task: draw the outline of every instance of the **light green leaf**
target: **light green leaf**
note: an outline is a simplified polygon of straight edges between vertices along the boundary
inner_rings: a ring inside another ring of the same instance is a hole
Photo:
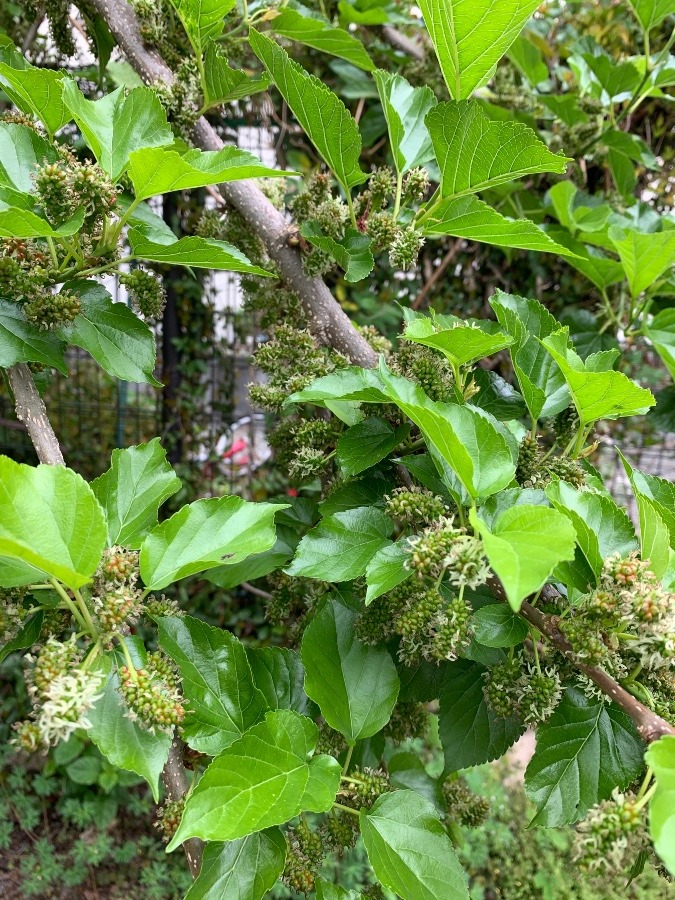
[[[562,228],[549,226],[546,233],[558,243],[574,253],[575,257],[567,257],[567,263],[580,272],[587,278],[601,291],[606,290],[609,286],[622,282],[624,277],[623,267],[619,261],[608,257],[602,250],[573,239],[567,231]]]
[[[404,335],[406,339],[441,351],[455,368],[473,363],[511,345],[514,339],[510,335],[502,333],[494,322],[463,319],[451,316],[419,317],[407,323]]]
[[[81,228],[84,218],[84,207],[80,208],[70,220],[57,228],[53,228],[47,221],[27,208],[11,207],[0,210],[0,237],[7,238],[58,237],[73,235]]]
[[[363,896],[355,891],[345,889],[337,884],[333,884],[325,881],[319,877],[316,882],[316,900],[359,900]]]
[[[142,544],[140,556],[140,572],[147,589],[158,590],[186,576],[207,570],[227,562],[235,563],[253,554],[263,552],[275,544],[274,515],[280,510],[286,508],[285,504],[252,503],[235,496],[225,496],[218,498],[198,500],[186,506],[151,531]]]
[[[281,830],[275,827],[227,843],[213,842],[207,843],[204,849],[202,865],[199,875],[186,894],[185,900],[262,900],[276,883],[284,868],[286,853],[286,842]]]
[[[377,69],[373,74],[377,87],[390,138],[391,149],[397,171],[402,175],[412,168],[423,165],[434,157],[430,136],[425,121],[426,114],[436,105],[437,100],[432,90],[428,87],[412,87],[402,76]]]
[[[441,174],[441,195],[450,198],[478,192],[534,173],[549,172],[563,174],[570,160],[549,150],[532,129],[519,122],[491,120],[485,113],[481,105],[475,101],[439,103],[427,116],[426,120]]]
[[[247,647],[246,652],[256,686],[262,693],[269,709],[290,709],[303,715],[310,715],[310,702],[304,690],[304,668],[299,654],[294,650],[278,647]]]
[[[155,336],[147,324],[143,322],[123,303],[114,303],[107,290],[99,283],[81,279],[66,284],[63,288],[76,294],[81,300],[81,311],[70,325],[61,329],[60,333],[67,342],[84,349],[110,374],[122,380],[161,386],[153,375],[156,364],[156,351]]]
[[[267,74],[252,76],[247,72],[232,68],[216,43],[208,42],[204,57],[204,104],[207,109],[247,98],[256,93],[266,90],[272,81]]]
[[[263,716],[267,708],[263,694],[256,688],[244,646],[236,637],[226,630],[212,626],[190,616],[180,617],[161,617],[157,619],[160,647],[178,666],[188,709],[181,731],[185,740],[194,750],[214,756],[234,742]]]
[[[441,235],[451,235],[506,248],[517,248],[552,253],[566,257],[575,255],[570,250],[558,244],[536,225],[528,219],[509,219],[504,216],[475,196],[464,196],[441,201],[421,222],[424,234],[431,237]]]
[[[30,193],[34,191],[34,177],[39,166],[53,162],[58,158],[58,154],[51,144],[39,136],[32,128],[12,123],[0,123],[0,185],[10,186],[23,193]]]
[[[325,518],[305,535],[300,542],[291,565],[285,571],[290,575],[314,578],[336,583],[350,580],[364,574],[368,564],[377,551],[388,545],[393,526],[389,518],[377,508],[362,507],[333,514]]]
[[[412,570],[407,568],[405,564],[409,557],[407,549],[407,542],[404,538],[396,543],[385,546],[375,554],[367,566],[366,575],[367,592],[365,601],[366,605],[403,582],[412,575]]]
[[[562,225],[576,236],[578,232],[593,233],[603,230],[612,214],[612,208],[597,197],[580,192],[570,180],[562,180],[550,188],[547,194],[547,198],[553,206],[554,213]]]
[[[54,368],[67,375],[67,367],[64,356],[66,344],[50,331],[42,331],[38,327],[27,321],[19,304],[8,300],[0,299],[0,366],[7,368],[19,362],[35,362]]]
[[[154,147],[173,143],[174,137],[156,93],[150,87],[137,87],[126,94],[121,87],[98,100],[93,101],[87,100],[73,81],[65,81],[62,97],[100,165],[115,183],[127,168],[131,153],[142,147]]]
[[[508,55],[510,60],[522,73],[533,87],[549,79],[549,70],[541,51],[535,43],[536,37],[530,32],[525,32],[517,37],[511,46]]]
[[[296,174],[267,167],[253,154],[235,147],[227,146],[218,151],[189,150],[183,154],[165,147],[148,147],[134,151],[130,157],[128,172],[137,199],[146,199],[155,195],[233,181],[262,177],[278,177]]]
[[[502,328],[514,337],[515,342],[509,350],[520,388],[533,420],[554,415],[566,408],[570,401],[569,391],[562,373],[554,360],[537,339],[548,336],[559,328],[559,324],[538,300],[520,297],[497,290],[490,301]]]
[[[662,310],[649,322],[643,327],[646,335],[652,342],[656,350],[672,377],[675,378],[675,309],[671,308]]]
[[[390,719],[399,692],[399,680],[393,660],[384,647],[364,645],[354,634],[358,613],[336,598],[329,597],[304,631],[301,650],[305,673],[305,689],[308,696],[319,706],[322,715],[330,727],[342,734],[350,745],[377,733]]]
[[[502,583],[511,606],[516,612],[526,597],[540,589],[560,562],[573,560],[575,548],[575,529],[567,517],[560,512],[544,506],[519,505],[503,511],[490,528],[471,511],[471,523],[479,531],[490,565]]]
[[[383,365],[379,372],[389,398],[418,426],[428,444],[432,446],[453,471],[467,492],[474,498],[486,497],[506,487],[513,480],[515,469],[511,436],[503,426],[482,410],[466,405],[434,402],[427,397],[419,386],[406,379],[390,374]]]
[[[473,618],[475,639],[482,645],[493,648],[513,647],[523,642],[529,631],[527,623],[503,603],[495,603],[481,607],[475,611]]]
[[[420,7],[451,96],[455,100],[467,99],[475,89],[485,84],[501,57],[507,51],[539,4],[537,0],[443,0],[421,0]]]
[[[179,16],[192,45],[196,56],[201,57],[202,51],[208,40],[214,40],[222,34],[224,27],[224,18],[236,5],[236,0],[169,0]]]
[[[305,16],[293,8],[285,7],[272,21],[272,29],[277,34],[323,52],[346,60],[361,69],[371,71],[375,68],[373,63],[360,40],[342,28],[334,27],[319,19]]]
[[[609,236],[621,260],[631,291],[633,298],[637,298],[642,292],[653,286],[664,273],[672,267],[675,262],[675,230],[650,233],[641,233],[634,230],[624,230],[613,225],[609,230]]]
[[[381,403],[390,401],[378,372],[372,369],[363,369],[359,367],[347,367],[327,376],[323,376],[301,391],[297,392],[289,397],[286,403],[315,403],[324,404],[327,400],[334,401],[351,401]]]
[[[92,726],[87,732],[89,737],[103,754],[113,765],[141,776],[150,784],[155,802],[159,802],[159,778],[167,760],[172,740],[171,734],[161,731],[155,734],[143,728],[129,717],[128,709],[119,691],[119,678],[116,665],[110,655],[106,654],[102,668],[108,674],[101,690],[102,695],[88,715]],[[145,662],[145,649],[138,639],[125,639],[136,665],[142,666]]]
[[[138,226],[130,230],[128,236],[130,246],[134,255],[138,258],[156,262],[189,266],[195,268],[205,268],[248,273],[260,276],[271,276],[269,272],[253,264],[235,247],[225,242],[193,236],[182,238],[169,244],[157,242],[146,237]]]
[[[187,800],[182,821],[167,849],[171,851],[188,838],[195,836],[207,840],[233,840],[287,821],[303,811],[324,812],[332,807],[340,782],[341,767],[334,758],[324,755],[312,756],[318,737],[318,729],[311,720],[289,710],[278,710],[267,714],[265,720],[250,728],[247,733],[221,753],[208,767]]]
[[[644,414],[656,402],[650,391],[640,387],[620,371],[592,371],[588,366],[569,345],[569,328],[564,328],[549,335],[540,341],[556,361],[567,383],[581,423],[585,426],[602,418],[615,419],[625,416]]]
[[[353,476],[369,468],[382,460],[404,440],[409,430],[404,424],[395,429],[385,420],[375,417],[368,417],[343,432],[336,445],[336,457],[345,476]]]
[[[640,491],[637,479],[643,474],[632,468],[627,459],[618,451],[625,470],[631,484],[638,508],[640,528],[641,559],[649,560],[650,568],[658,579],[662,579],[668,570],[670,559],[670,544],[672,540],[667,522],[659,503]]]
[[[546,495],[558,511],[564,513],[571,521],[576,531],[577,542],[595,575],[599,576],[604,560],[615,553],[626,556],[638,547],[633,526],[625,510],[617,506],[609,496],[580,491],[563,481],[550,482],[546,490]]]
[[[362,280],[373,270],[374,262],[370,247],[371,239],[354,228],[347,228],[343,239],[338,241],[324,233],[316,222],[310,221],[301,225],[300,232],[310,243],[331,256],[345,272],[345,282],[354,283]]]
[[[526,770],[525,783],[527,794],[538,810],[531,824],[546,827],[557,827],[579,821],[596,804],[608,798],[615,787],[624,788],[641,773],[643,746],[629,717],[619,708],[596,699],[590,699],[578,688],[568,688],[552,716],[538,728],[536,750]]]
[[[444,671],[440,697],[439,734],[444,754],[446,772],[452,772],[486,763],[502,756],[516,742],[526,727],[515,718],[502,719],[487,705],[483,692],[485,667],[475,662],[461,659],[448,665]]]
[[[111,466],[109,470],[91,482],[91,488],[106,513],[108,533],[108,544],[112,546],[118,544],[131,549],[138,549],[146,535],[158,522],[158,509],[166,500],[180,489],[181,483],[167,459],[158,437],[147,443],[112,451]]]
[[[253,29],[249,30],[249,41],[253,50],[263,63],[296,118],[347,194],[352,187],[363,182],[367,177],[360,169],[361,136],[357,124],[340,99],[322,82],[291,59],[283,49],[269,38]]]
[[[360,816],[361,833],[370,863],[380,883],[404,900],[469,900],[467,877],[457,859],[453,846],[431,802],[413,791],[404,790],[385,794],[379,797],[370,809],[362,808]]]
[[[64,104],[62,95],[65,78],[64,73],[53,69],[33,67],[29,65],[19,68],[11,66],[3,62],[0,66],[0,86],[16,106],[24,112],[35,115],[44,125],[51,136],[72,118]]]
[[[675,737],[666,735],[651,744],[645,755],[645,762],[653,770],[656,782],[656,790],[649,804],[649,825],[654,848],[671,875],[675,873]]]
[[[672,0],[629,0],[641,25],[648,31],[658,26],[667,16],[675,14],[675,6]]]
[[[630,477],[633,489],[652,502],[656,510],[667,526],[670,533],[671,548],[675,549],[675,484],[663,478],[646,474],[636,469],[632,469],[632,473]]]
[[[103,511],[89,486],[80,475],[65,467],[42,465],[35,467],[16,463],[0,455],[0,558],[5,557],[1,566],[0,584],[7,587],[21,585],[54,577],[73,589],[79,588],[88,582],[98,566],[105,545],[106,527]]]

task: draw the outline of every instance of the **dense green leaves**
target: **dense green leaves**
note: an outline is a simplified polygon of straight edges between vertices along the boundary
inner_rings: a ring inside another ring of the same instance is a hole
[[[132,152],[142,147],[155,147],[172,143],[173,135],[164,111],[155,92],[150,88],[142,87],[134,88],[126,95],[122,87],[96,101],[87,100],[74,82],[67,80],[64,84],[63,98],[100,165],[113,181],[117,181],[127,167]]]
[[[21,60],[21,65],[9,65],[5,62],[0,63],[0,85],[2,89],[17,107],[26,113],[35,115],[45,126],[51,136],[72,118],[63,101],[64,73],[52,69],[28,65],[17,53],[12,62]]]
[[[229,146],[216,151],[189,150],[182,154],[165,147],[149,147],[136,150],[131,154],[128,172],[137,199],[141,200],[160,194],[208,185],[252,178],[284,176],[294,173],[268,168],[252,153]]]
[[[64,290],[71,291],[80,298],[81,310],[72,323],[61,330],[63,337],[69,343],[83,348],[110,374],[122,380],[160,385],[153,375],[156,363],[155,336],[147,324],[143,322],[123,303],[114,303],[110,295],[102,285],[92,281],[78,280],[64,285]]]
[[[628,716],[621,710],[600,700],[590,699],[578,688],[568,688],[551,718],[538,728],[536,751],[527,768],[525,782],[528,795],[538,808],[532,824],[553,827],[575,822],[584,817],[588,810],[602,800],[607,799],[615,787],[623,788],[637,777],[641,771],[643,747]]]
[[[200,873],[186,895],[185,900],[261,900],[273,886],[283,871],[286,853],[286,842],[281,830],[275,827],[226,843],[212,842],[205,846]]]
[[[302,538],[298,546],[295,557],[287,570],[288,574],[314,578],[332,582],[346,581],[363,575],[368,564],[377,551],[389,544],[393,527],[390,519],[376,508],[362,507],[336,513],[325,518]]]
[[[293,650],[274,646],[247,648],[247,656],[256,686],[263,695],[269,709],[290,709],[304,715],[309,715],[310,703],[304,689],[304,668],[299,654]]]
[[[189,746],[198,751],[213,756],[231,744],[264,715],[267,705],[262,693],[256,688],[244,647],[236,637],[223,629],[214,627],[190,616],[180,617],[162,617],[158,619],[159,641],[162,649],[178,665],[183,690],[189,710],[183,723],[182,734]]]
[[[152,733],[130,718],[128,709],[119,691],[119,678],[114,657],[105,656],[102,666],[103,671],[107,673],[100,698],[88,715],[92,727],[88,731],[88,735],[107,759],[114,765],[137,774],[144,778],[151,787],[155,801],[159,802],[159,778],[168,757],[173,736],[164,732]],[[145,650],[138,639],[126,639],[135,665],[140,666],[145,664]]]
[[[544,172],[564,173],[569,160],[550,151],[531,129],[522,123],[491,120],[477,101],[439,103],[428,115],[426,120],[441,173],[441,196],[456,197],[485,190],[530,174]]]
[[[517,248],[542,252],[555,253],[562,256],[574,255],[572,251],[557,243],[529,219],[511,219],[504,216],[475,196],[464,196],[453,198],[447,198],[433,205],[420,222],[426,236],[451,235],[506,248]]]
[[[421,0],[420,5],[426,25],[434,45],[443,75],[453,100],[467,99],[475,89],[485,84],[499,60],[519,34],[529,17],[539,5],[538,0],[448,0]]]
[[[374,70],[374,65],[360,40],[342,28],[334,27],[319,19],[303,15],[295,9],[286,6],[272,21],[273,31],[277,34],[328,54],[344,59],[363,70],[370,71]]]
[[[159,437],[150,442],[129,448],[112,450],[111,468],[91,483],[91,488],[106,513],[109,545],[119,545],[138,550],[144,537],[158,523],[158,510],[165,500],[180,490],[180,481],[166,458],[166,452],[161,446]]]
[[[645,334],[650,339],[670,374],[671,378],[675,378],[675,309],[663,309],[649,322],[644,327]]]
[[[353,228],[347,228],[343,238],[339,241],[332,237],[323,233],[317,223],[309,221],[303,224],[300,229],[301,235],[313,245],[331,256],[345,272],[345,281],[349,283],[361,281],[372,271],[374,264],[373,256],[370,250],[370,238],[366,235]]]
[[[252,49],[262,61],[291,110],[318,151],[347,193],[354,186],[361,183],[366,177],[360,168],[361,137],[356,123],[338,97],[318,79],[292,60],[282,48],[263,34],[251,29],[249,33],[249,39]]]
[[[53,367],[66,374],[67,369],[64,357],[65,345],[57,336],[50,332],[41,330],[27,321],[19,305],[12,301],[0,299],[0,365],[5,368],[20,362],[34,362]]]
[[[670,268],[675,261],[675,230],[652,233],[641,233],[635,230],[622,230],[614,225],[609,231],[609,236],[621,260],[632,295],[635,298],[654,284],[666,270]]]
[[[581,423],[586,426],[602,418],[614,419],[625,416],[643,414],[656,402],[650,391],[640,387],[623,373],[612,370],[596,371],[590,368],[569,345],[569,330],[565,328],[551,334],[543,339],[542,343],[558,364],[567,383]]]
[[[363,809],[360,816],[361,833],[369,860],[381,884],[405,900],[462,900],[469,897],[466,875],[457,860],[453,846],[432,804],[422,796],[412,791],[403,790],[382,795],[369,810]]]
[[[470,364],[499,351],[514,342],[511,336],[503,333],[491,322],[480,322],[476,320],[463,320],[453,316],[442,316],[429,318],[419,316],[407,323],[404,335],[406,339],[438,350],[444,354],[454,368]]]
[[[428,112],[436,105],[437,101],[433,91],[427,87],[413,87],[401,76],[381,70],[376,70],[374,76],[388,129],[395,166],[400,175],[414,167],[422,165],[433,158],[433,148],[425,120]]]
[[[395,429],[385,420],[375,417],[369,417],[346,430],[339,438],[336,449],[336,456],[345,475],[350,476],[355,475],[369,468],[386,457],[407,435],[409,429],[405,426],[400,426]]]
[[[129,241],[133,254],[138,258],[155,262],[229,271],[242,272],[266,277],[269,273],[252,263],[235,247],[223,241],[192,236],[182,238],[169,244],[149,239],[140,228],[136,227],[129,231]]]
[[[389,720],[398,695],[399,681],[393,661],[385,648],[365,645],[355,637],[356,612],[337,599],[329,598],[305,630],[302,642],[302,659],[305,669],[305,688],[309,697],[316,702],[329,726],[343,735],[350,744],[377,733]]]
[[[264,721],[255,725],[237,741],[221,753],[208,767],[187,800],[182,821],[168,848],[172,850],[189,837],[197,836],[207,840],[233,840],[287,821],[303,811],[324,812],[332,807],[339,785],[341,768],[334,758],[324,755],[310,757],[316,745],[318,730],[312,721],[289,710],[278,710],[268,713]]]
[[[445,667],[440,697],[439,734],[444,754],[446,771],[451,772],[485,763],[501,756],[520,737],[525,727],[516,718],[502,719],[487,705],[483,693],[483,676],[486,671],[482,665],[466,660],[458,660]]]
[[[53,576],[75,590],[88,582],[98,566],[105,543],[106,527],[103,511],[90,488],[80,475],[66,468],[42,465],[35,467],[19,464],[5,457],[0,458],[0,584],[7,586],[23,585]]]
[[[619,508],[609,496],[593,493],[580,491],[563,481],[551,482],[546,490],[546,494],[556,508],[570,519],[574,526],[578,544],[596,576],[601,572],[603,560],[616,553],[625,556],[637,548],[637,543],[633,526],[625,510]]]
[[[655,849],[670,873],[675,873],[675,737],[666,735],[650,745],[645,755],[645,762],[653,770],[656,782],[656,790],[649,804],[649,818],[650,832]]]
[[[562,513],[544,506],[518,505],[505,510],[490,527],[472,513],[472,522],[480,533],[485,551],[492,568],[502,582],[511,607],[517,611],[526,597],[540,589],[560,562],[574,560],[575,530],[568,518]]]
[[[226,496],[219,498],[199,500],[185,506],[170,518],[154,528],[143,542],[140,555],[140,571],[147,588],[158,590],[179,579],[220,565],[224,562],[238,562],[250,555],[262,552],[272,547],[275,541],[274,515],[285,505],[247,502],[236,496]]]

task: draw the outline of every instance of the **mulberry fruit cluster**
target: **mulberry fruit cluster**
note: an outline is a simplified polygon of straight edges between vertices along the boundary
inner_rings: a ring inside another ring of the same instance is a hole
[[[417,580],[432,580],[438,582],[444,577],[453,585],[474,589],[487,581],[490,571],[480,539],[466,533],[464,528],[455,526],[452,518],[442,517],[416,535],[408,539],[406,567],[412,570]]]
[[[133,307],[138,312],[148,321],[155,321],[161,318],[166,302],[164,289],[160,281],[152,274],[142,269],[138,268],[123,274],[119,278],[120,283],[127,288]]]
[[[515,479],[522,487],[531,488],[544,488],[554,477],[567,482],[576,487],[583,487],[586,483],[586,473],[580,463],[566,456],[551,456],[546,458],[539,444],[538,438],[532,435],[526,435],[520,443]]]
[[[184,719],[185,711],[181,697],[176,687],[168,685],[164,680],[144,668],[130,670],[127,666],[122,666],[119,671],[120,681],[119,690],[129,709],[130,717],[138,721],[142,726],[151,731],[159,730],[171,733],[172,727],[180,725]]]
[[[391,361],[391,368],[394,373],[405,377],[419,385],[429,398],[437,402],[450,402],[454,397],[454,375],[447,359],[431,348],[402,339]]]
[[[390,495],[385,498],[386,502],[385,511],[391,518],[402,524],[413,528],[423,525],[428,525],[434,521],[448,515],[450,511],[445,501],[439,496],[421,487],[414,486],[410,488],[398,488]]]
[[[289,887],[295,891],[307,894],[311,893],[314,889],[316,877],[323,862],[324,854],[321,835],[311,830],[303,819],[296,827],[287,829],[286,840],[287,845],[285,865],[281,880]]]
[[[559,672],[552,667],[541,670],[526,662],[521,654],[515,654],[503,662],[488,669],[484,674],[483,694],[489,707],[501,718],[517,718],[527,724],[536,725],[545,722],[554,712],[562,696],[562,686]]]
[[[447,818],[467,827],[477,827],[485,822],[489,814],[490,806],[488,799],[472,792],[464,778],[452,775],[442,784],[442,792],[447,812]]]
[[[603,802],[591,810],[585,820],[577,825],[574,847],[574,856],[579,865],[587,871],[598,874],[622,872],[629,868],[639,852],[648,846],[647,832],[643,816],[634,796],[621,794],[617,790],[611,799]]]

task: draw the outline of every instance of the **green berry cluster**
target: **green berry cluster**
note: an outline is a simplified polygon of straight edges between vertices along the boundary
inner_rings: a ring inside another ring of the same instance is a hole
[[[416,383],[422,388],[429,398],[437,402],[451,402],[454,398],[454,376],[448,360],[435,350],[417,343],[401,339],[396,353],[392,356],[391,367],[393,372],[403,376]]]
[[[485,822],[489,814],[490,804],[487,798],[478,795],[472,791],[464,778],[452,774],[442,785],[442,792],[447,811],[447,818],[467,827],[477,827]]]
[[[34,178],[36,195],[47,219],[56,228],[71,219],[78,209],[84,208],[85,222],[90,231],[101,224],[102,220],[113,211],[117,203],[118,195],[115,187],[97,163],[80,163],[67,148],[62,148],[60,160],[38,168]]]
[[[308,477],[313,477],[324,471],[330,462],[330,450],[334,447],[342,426],[335,420],[289,418],[280,422],[268,436],[268,442],[274,451],[278,465],[285,470],[293,481],[299,482]]]
[[[137,268],[128,273],[120,274],[119,282],[127,288],[134,309],[142,315],[147,321],[157,321],[162,315],[166,300],[164,289],[160,281],[152,274],[140,268]]]
[[[125,583],[133,583],[138,576],[139,568],[139,551],[128,550],[118,545],[105,550],[100,564],[96,574],[96,583],[104,585],[117,585]]]
[[[315,580],[289,576],[280,570],[269,575],[267,579],[271,589],[271,598],[266,605],[266,618],[271,624],[284,626],[290,630],[290,639],[298,638],[304,628],[307,615],[317,602],[325,594],[325,583]]]
[[[170,121],[175,132],[185,141],[189,141],[202,104],[201,80],[197,64],[193,56],[187,54],[178,64],[175,70],[173,82],[155,81],[152,86]]]
[[[447,515],[450,511],[445,501],[439,496],[426,489],[417,486],[396,488],[393,493],[385,497],[386,502],[385,511],[390,517],[401,524],[415,528],[421,525],[427,525],[440,518]]]
[[[82,652],[78,646],[73,635],[68,641],[63,642],[51,637],[42,647],[34,660],[30,657],[26,657],[27,661],[33,663],[27,674],[27,679],[32,696],[39,700],[45,699],[53,682],[60,676],[66,673],[82,660]]]
[[[518,653],[487,670],[484,674],[483,694],[489,707],[502,718],[516,717],[527,724],[536,725],[545,722],[554,712],[562,696],[562,686],[559,672],[551,667],[542,670],[525,662],[523,655]]]
[[[69,0],[45,0],[43,8],[48,20],[50,33],[53,42],[59,53],[66,57],[74,56],[76,49],[69,17],[71,4]]]
[[[319,723],[319,733],[315,752],[331,755],[337,758],[347,749],[347,744],[343,736],[338,732],[333,729],[322,719]]]
[[[515,477],[517,482],[522,486],[528,488],[545,487],[554,477],[567,482],[577,487],[583,487],[586,483],[586,475],[585,471],[579,462],[563,455],[546,457],[539,444],[538,438],[530,434],[524,437],[519,446],[519,452]]]
[[[453,585],[474,589],[487,581],[490,571],[480,539],[466,533],[464,528],[455,526],[452,518],[441,517],[418,534],[408,539],[406,567],[412,570],[418,580],[431,580],[438,581],[444,577]]]
[[[182,617],[186,614],[180,607],[178,603],[175,599],[170,599],[163,595],[158,596],[153,596],[146,599],[144,605],[144,611],[147,616],[153,619],[164,616]]]
[[[0,590],[0,644],[5,644],[14,638],[25,624],[26,618],[31,612],[24,605],[24,599],[27,592],[25,588],[5,588]]]
[[[414,268],[417,263],[419,252],[424,243],[424,240],[420,233],[412,226],[400,227],[389,251],[389,258],[391,266],[395,269],[399,269],[405,271]]]
[[[347,849],[351,848],[355,845],[359,832],[355,817],[346,813],[333,811],[326,816],[321,826],[321,837],[326,848],[330,852],[337,852],[339,856]]]
[[[586,819],[577,825],[574,850],[575,859],[582,869],[598,874],[616,873],[628,870],[639,852],[648,846],[647,828],[643,815],[634,795],[625,795],[616,791],[610,800],[604,801],[590,811]]]
[[[185,805],[185,798],[177,800],[166,800],[163,805],[157,809],[155,826],[160,832],[164,841],[168,843],[176,833],[182,817]]]
[[[314,889],[316,876],[323,862],[324,852],[320,834],[311,830],[303,819],[297,826],[288,829],[286,833],[286,858],[284,870],[281,877],[282,882],[295,891],[306,894],[311,893]]]
[[[395,201],[396,187],[396,179],[392,170],[388,166],[374,169],[370,177],[366,188],[357,198],[355,207],[359,229],[371,237],[371,251],[376,254],[388,251],[390,265],[396,269],[406,270],[415,267],[423,240],[422,236],[412,226],[400,224],[397,220],[399,207],[410,207],[420,202],[426,193],[429,183],[426,170],[419,168],[411,170],[404,178],[398,206]]]
[[[397,744],[401,743],[407,740],[418,738],[424,738],[427,732],[429,723],[429,712],[426,704],[411,700],[397,702],[389,721],[383,730],[384,736]]]
[[[104,634],[104,639],[107,644],[111,643],[114,635],[121,634],[128,634],[130,625],[136,620],[142,609],[142,596],[141,592],[132,588],[120,586],[94,598],[93,606],[97,621]]]
[[[350,218],[349,207],[338,197],[333,195],[330,179],[326,174],[321,172],[312,174],[308,180],[304,191],[293,199],[291,206],[295,221],[300,225],[310,222],[317,225],[323,234],[338,242],[343,239]],[[315,247],[310,247],[303,257],[303,266],[307,275],[311,277],[325,275],[335,267],[335,261],[329,254]]]
[[[389,780],[388,776],[384,770],[366,767],[362,769],[357,768],[350,772],[344,781],[338,795],[344,804],[356,809],[369,809],[380,796],[392,789]]]
[[[250,385],[249,392],[253,403],[266,410],[278,412],[287,398],[293,393],[301,390],[316,379],[348,365],[347,360],[337,352],[324,348],[319,348],[309,331],[305,329],[299,329],[287,324],[281,324],[275,328],[272,337],[258,348],[254,357],[256,364],[267,377],[267,383],[260,385]]]
[[[119,690],[127,705],[132,718],[138,720],[142,726],[151,731],[160,730],[171,733],[172,727],[180,725],[184,719],[185,711],[179,692],[153,673],[144,668],[131,670],[126,666],[122,666],[119,671],[120,681]]]

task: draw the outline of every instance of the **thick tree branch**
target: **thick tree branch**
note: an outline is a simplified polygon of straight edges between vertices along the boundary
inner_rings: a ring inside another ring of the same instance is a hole
[[[59,442],[48,418],[45,406],[35,384],[31,371],[25,363],[18,363],[6,370],[8,379],[14,398],[17,417],[25,425],[33,444],[40,463],[51,465],[65,465]]]
[[[321,343],[331,346],[349,358],[353,363],[367,367],[375,365],[378,357],[338,304],[321,278],[310,278],[304,274],[300,253],[288,244],[288,239],[292,231],[282,213],[274,207],[253,182],[235,182],[220,185],[220,191],[223,197],[236,208],[262,241],[270,257],[276,264],[283,280],[296,294],[301,302],[308,318],[310,330]],[[144,81],[170,83],[174,80],[172,71],[157,53],[144,45],[135,12],[125,0],[92,0],[92,4],[104,18],[130,63]],[[212,151],[222,149],[224,143],[206,119],[202,117],[194,126],[193,141],[198,148]]]

